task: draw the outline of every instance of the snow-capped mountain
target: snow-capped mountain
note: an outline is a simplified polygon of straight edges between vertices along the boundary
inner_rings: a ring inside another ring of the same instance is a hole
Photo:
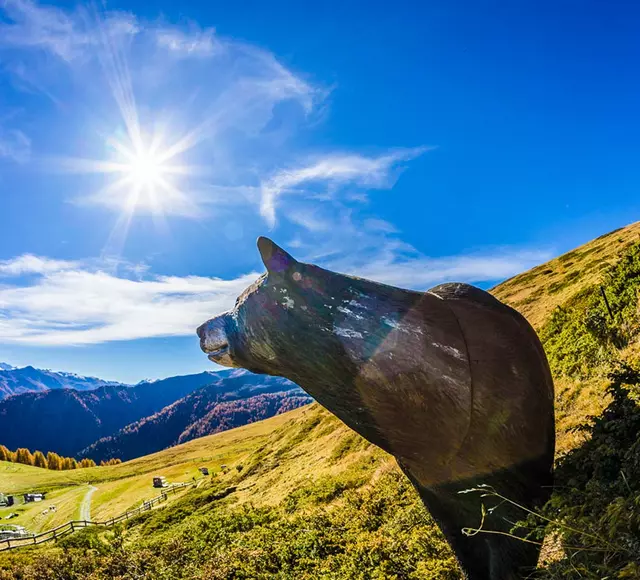
[[[55,389],[71,388],[76,390],[85,391],[92,390],[102,386],[122,386],[122,384],[93,377],[87,377],[67,372],[61,372],[43,369],[37,369],[31,366],[16,368],[4,363],[0,363],[0,400],[12,395],[28,392],[40,392]]]

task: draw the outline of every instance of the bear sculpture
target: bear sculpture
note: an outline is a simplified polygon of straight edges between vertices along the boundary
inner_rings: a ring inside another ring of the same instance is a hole
[[[459,493],[482,484],[492,486],[497,492],[532,510],[550,497],[555,440],[554,430],[553,383],[544,351],[534,330],[521,315],[481,289],[462,283],[445,283],[425,292],[411,291],[333,272],[298,261],[266,237],[260,237],[257,244],[267,272],[241,294],[232,310],[211,319],[198,328],[202,351],[218,364],[291,379],[361,436],[393,455],[449,541],[466,576],[472,580],[507,580],[527,577],[536,565],[540,547],[503,534],[463,535],[462,529],[480,524],[480,499],[477,493]],[[485,516],[485,529],[506,533],[527,514],[506,502]]]

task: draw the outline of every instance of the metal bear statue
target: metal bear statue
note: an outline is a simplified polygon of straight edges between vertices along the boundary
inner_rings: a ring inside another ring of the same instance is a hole
[[[540,547],[500,534],[463,535],[462,528],[477,526],[481,517],[478,493],[458,493],[483,483],[530,510],[544,503],[551,493],[555,438],[554,429],[553,382],[545,354],[534,330],[521,315],[481,289],[458,283],[441,284],[425,292],[411,291],[333,272],[298,261],[266,237],[257,241],[267,272],[239,296],[233,309],[204,323],[198,330],[202,350],[218,364],[291,379],[360,435],[394,456],[450,543],[466,576],[473,580],[508,580],[526,577],[536,565]],[[507,502],[486,516],[485,528],[507,533],[525,514]]]

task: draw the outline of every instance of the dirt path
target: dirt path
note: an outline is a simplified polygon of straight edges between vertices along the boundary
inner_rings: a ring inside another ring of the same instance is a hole
[[[94,486],[90,486],[90,487],[82,501],[80,508],[80,520],[90,521],[91,519],[90,510],[91,512],[91,496],[98,489]]]

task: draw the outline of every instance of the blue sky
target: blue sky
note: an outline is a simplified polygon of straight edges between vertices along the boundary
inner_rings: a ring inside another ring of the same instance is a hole
[[[200,352],[194,330],[203,320],[233,305],[234,297],[263,270],[254,244],[258,235],[268,235],[301,259],[337,270],[421,290],[446,280],[463,280],[487,287],[605,232],[638,219],[640,56],[640,7],[631,2],[329,2],[155,3],[113,2],[105,5],[0,0],[0,361],[66,370],[129,382],[214,368]]]

